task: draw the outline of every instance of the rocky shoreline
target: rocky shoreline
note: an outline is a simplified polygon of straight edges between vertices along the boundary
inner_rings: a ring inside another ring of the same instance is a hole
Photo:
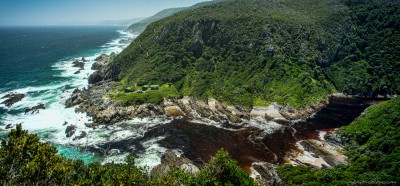
[[[257,106],[252,108],[247,108],[236,106],[232,106],[222,103],[215,99],[211,98],[205,101],[195,99],[194,97],[186,96],[180,99],[165,99],[159,104],[146,104],[131,106],[124,106],[120,103],[114,101],[107,97],[107,94],[118,87],[118,82],[110,80],[103,80],[91,85],[86,89],[81,90],[75,89],[72,95],[66,102],[66,108],[77,106],[76,112],[84,112],[93,117],[93,125],[110,125],[127,119],[162,116],[175,117],[183,117],[189,120],[208,120],[211,122],[240,126],[247,123],[250,120],[261,121],[274,121],[278,123],[289,123],[294,120],[305,119],[325,106],[329,103],[329,98],[307,107],[299,109],[295,109],[289,106],[284,107],[274,103],[266,107]],[[94,72],[94,77],[106,71],[104,71],[98,73]],[[88,79],[105,79],[103,78],[91,78],[91,75]]]
[[[94,125],[110,125],[127,119],[162,116],[177,117],[183,117],[189,120],[201,120],[206,119],[211,122],[235,125],[242,125],[246,123],[250,120],[261,121],[274,121],[280,123],[288,123],[294,120],[307,118],[312,114],[318,111],[329,103],[329,99],[322,101],[317,104],[301,109],[296,109],[280,106],[274,103],[267,107],[254,107],[250,109],[237,106],[230,106],[220,102],[216,99],[210,98],[206,101],[198,100],[193,97],[186,96],[180,99],[165,99],[159,104],[146,104],[131,106],[124,106],[120,103],[116,102],[105,96],[112,90],[118,87],[118,83],[111,81],[104,81],[91,86],[87,89],[80,90],[76,89],[71,96],[66,102],[66,107],[72,107],[78,105],[76,112],[84,112],[93,117]]]
[[[294,120],[305,119],[329,104],[329,98],[312,105],[302,108],[296,109],[290,106],[281,106],[272,102],[270,106],[264,107],[257,106],[250,108],[246,108],[238,106],[233,106],[222,103],[215,99],[211,98],[205,101],[198,100],[193,97],[186,96],[180,99],[166,99],[160,104],[145,104],[125,107],[121,103],[115,102],[106,96],[110,91],[117,88],[118,84],[120,69],[112,63],[115,53],[109,55],[103,54],[96,58],[94,63],[91,68],[96,70],[88,79],[90,86],[86,89],[80,90],[76,89],[66,103],[67,108],[78,105],[76,112],[84,112],[93,117],[93,126],[114,124],[127,119],[136,118],[164,116],[175,117],[183,117],[190,120],[202,120],[206,119],[212,122],[241,126],[250,120],[261,121],[274,121],[280,123],[288,123]]]
[[[275,103],[263,107],[257,106],[249,108],[227,105],[215,99],[211,98],[205,101],[198,100],[193,97],[186,96],[179,99],[165,99],[159,104],[146,104],[131,106],[125,106],[121,103],[115,102],[106,95],[119,86],[118,77],[120,71],[117,66],[111,63],[116,54],[107,55],[103,54],[95,59],[92,69],[96,70],[93,74],[89,76],[89,87],[81,90],[75,89],[72,95],[65,103],[66,107],[76,107],[74,111],[85,113],[93,118],[92,122],[84,124],[88,127],[94,127],[112,125],[127,120],[138,118],[149,118],[162,116],[193,121],[200,121],[227,129],[240,129],[247,126],[250,122],[255,121],[261,123],[265,123],[272,121],[282,124],[285,126],[290,126],[298,120],[305,120],[328,105],[332,99],[341,98],[348,98],[348,96],[341,94],[332,94],[328,98],[317,103],[303,108],[297,109],[290,106],[281,106]],[[319,139],[313,139],[299,140],[296,145],[298,150],[284,158],[296,165],[302,164],[310,165],[316,168],[324,168],[347,162],[345,157],[336,151],[340,148],[340,142],[332,143],[333,139],[324,137]],[[180,158],[171,152],[168,152],[163,156],[161,164],[152,169],[152,173],[160,174],[172,168],[176,168],[186,170],[194,174],[198,168],[194,163],[183,157]],[[251,165],[250,169],[254,178],[262,185],[281,184],[279,177],[278,177],[272,164],[264,162],[256,162]],[[329,136],[336,136],[330,131]],[[67,130],[65,134],[70,135]]]

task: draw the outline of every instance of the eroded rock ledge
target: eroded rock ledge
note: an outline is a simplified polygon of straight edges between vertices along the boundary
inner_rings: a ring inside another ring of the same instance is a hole
[[[94,125],[113,124],[127,119],[136,118],[163,116],[174,117],[183,117],[191,120],[198,119],[207,120],[218,123],[240,125],[250,120],[263,121],[275,121],[281,123],[287,123],[291,120],[304,119],[308,117],[313,113],[317,112],[329,103],[329,99],[320,102],[314,105],[300,109],[296,109],[289,107],[284,107],[280,106],[275,103],[265,107],[259,107],[247,108],[236,106],[230,106],[220,102],[216,99],[210,98],[206,101],[198,100],[193,97],[186,96],[180,99],[165,99],[161,104],[146,104],[131,106],[123,106],[121,103],[115,102],[106,96],[110,91],[117,88],[118,83],[113,81],[101,81],[101,82],[91,86],[87,89],[80,90],[76,89],[71,96],[66,102],[66,107],[72,107],[78,105],[75,112],[84,112],[93,117]]]

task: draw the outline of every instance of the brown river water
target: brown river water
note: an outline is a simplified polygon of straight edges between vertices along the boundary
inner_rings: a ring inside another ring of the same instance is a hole
[[[333,97],[327,106],[306,120],[282,124],[282,126],[277,129],[267,131],[263,129],[252,126],[247,127],[246,125],[238,129],[228,129],[221,127],[216,127],[211,125],[189,122],[183,119],[175,120],[166,124],[158,125],[148,128],[142,137],[111,142],[97,146],[101,148],[118,149],[122,152],[130,152],[136,154],[141,154],[145,149],[143,143],[151,139],[161,138],[157,142],[159,146],[168,149],[179,150],[183,155],[199,165],[204,164],[221,148],[229,152],[232,158],[236,159],[241,167],[247,171],[250,171],[250,167],[253,162],[268,162],[278,164],[286,163],[284,157],[289,153],[297,150],[295,145],[299,140],[310,139],[319,139],[319,131],[328,131],[349,124],[357,118],[369,105],[375,101],[351,98],[343,98]],[[96,149],[91,150],[96,152]]]

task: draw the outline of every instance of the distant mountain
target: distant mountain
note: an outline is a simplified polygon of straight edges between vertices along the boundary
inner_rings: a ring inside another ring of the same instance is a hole
[[[132,24],[128,27],[127,31],[135,34],[139,34],[144,31],[149,24],[153,22],[157,21],[161,19],[172,15],[185,9],[186,9],[186,7],[182,7],[180,8],[172,8],[163,10],[152,16],[145,19]]]
[[[222,1],[220,0],[213,0],[215,1],[210,1],[199,3],[193,6],[189,7],[185,7],[171,8],[163,10],[159,12],[154,15],[143,20],[133,24],[128,27],[127,31],[135,34],[139,34],[145,30],[148,25],[154,22],[170,16],[174,14],[182,11],[185,10],[193,9],[199,7],[215,3]]]
[[[98,25],[109,25],[124,26],[128,26],[135,23],[139,22],[147,18],[143,17],[141,17],[139,18],[126,19],[120,20],[105,20],[97,24]]]

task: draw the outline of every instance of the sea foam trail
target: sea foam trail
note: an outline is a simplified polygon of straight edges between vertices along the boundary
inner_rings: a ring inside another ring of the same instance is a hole
[[[100,47],[100,49],[93,51],[89,51],[87,55],[81,56],[86,59],[85,68],[81,70],[79,74],[75,74],[79,69],[73,66],[72,62],[80,59],[76,58],[69,58],[61,60],[52,65],[52,70],[60,72],[54,76],[64,77],[65,81],[53,82],[44,86],[30,87],[26,87],[13,90],[9,92],[15,92],[25,94],[24,98],[10,107],[0,106],[2,110],[6,110],[4,114],[0,114],[0,129],[6,131],[6,125],[11,124],[16,124],[21,123],[23,128],[39,135],[42,141],[50,142],[56,146],[62,151],[65,151],[65,147],[71,144],[79,145],[83,145],[88,143],[95,144],[97,139],[102,140],[102,138],[96,137],[96,133],[93,129],[85,127],[85,123],[90,122],[92,118],[83,113],[76,113],[74,108],[65,108],[65,102],[71,95],[75,88],[81,89],[88,86],[87,77],[94,72],[91,68],[95,58],[103,53],[108,54],[113,52],[120,53],[124,48],[128,46],[127,42],[120,41],[134,38],[135,36],[118,30],[120,37],[109,42]],[[74,141],[66,137],[65,130],[67,126],[65,123],[76,126],[76,136],[83,131],[88,134],[88,139]],[[36,114],[25,114],[23,110],[37,105],[41,103],[45,104],[45,109],[41,110]],[[6,95],[8,92],[0,92],[0,98]]]

